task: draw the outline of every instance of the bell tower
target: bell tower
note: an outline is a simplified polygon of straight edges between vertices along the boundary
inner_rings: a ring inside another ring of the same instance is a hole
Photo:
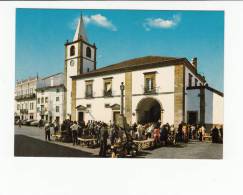
[[[87,37],[84,26],[84,23],[82,15],[81,15],[78,22],[74,36],[73,40],[70,42],[67,40],[65,44],[65,55],[64,76],[65,80],[64,82],[66,91],[64,103],[66,104],[65,112],[67,116],[66,118],[70,118],[71,112],[72,90],[72,78],[69,77],[80,75],[85,73],[90,72],[96,69],[96,48],[95,44],[90,44]]]

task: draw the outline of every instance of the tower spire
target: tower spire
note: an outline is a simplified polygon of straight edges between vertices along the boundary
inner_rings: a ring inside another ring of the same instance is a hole
[[[85,30],[84,26],[83,15],[82,17],[82,12],[81,12],[79,20],[77,26],[76,31],[74,36],[73,41],[77,41],[81,36],[83,40],[87,42],[88,42],[88,41]]]

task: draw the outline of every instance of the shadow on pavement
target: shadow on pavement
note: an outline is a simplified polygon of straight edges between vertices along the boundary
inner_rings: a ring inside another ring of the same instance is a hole
[[[14,154],[15,156],[32,157],[96,157],[91,153],[87,152],[76,149],[71,148],[55,144],[56,143],[48,142],[44,141],[30,137],[23,135],[15,135]]]

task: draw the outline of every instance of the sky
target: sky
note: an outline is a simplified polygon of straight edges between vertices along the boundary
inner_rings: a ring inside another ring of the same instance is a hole
[[[64,68],[64,45],[67,40],[72,41],[75,31],[77,21],[82,13],[85,23],[85,30],[90,43],[95,43],[97,47],[97,68],[133,58],[151,55],[156,56],[185,57],[190,61],[194,57],[198,57],[198,72],[206,77],[207,82],[210,86],[223,92],[224,76],[224,11],[152,11],[124,10],[77,10],[45,9],[16,9],[16,80],[19,80],[38,75],[45,76],[59,72],[63,72]]]

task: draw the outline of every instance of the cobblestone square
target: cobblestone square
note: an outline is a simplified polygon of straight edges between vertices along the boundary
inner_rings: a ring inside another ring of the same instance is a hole
[[[83,147],[79,145],[73,146],[72,143],[66,143],[55,141],[53,140],[49,142],[45,141],[44,136],[44,129],[33,127],[23,126],[20,128],[15,125],[15,156],[24,156],[47,157],[90,157],[88,158],[98,157],[99,148],[91,148]],[[137,158],[146,158],[169,159],[223,159],[223,144],[216,144],[208,142],[191,141],[187,144],[180,144],[173,146],[161,147],[154,149],[143,150],[139,152]]]

